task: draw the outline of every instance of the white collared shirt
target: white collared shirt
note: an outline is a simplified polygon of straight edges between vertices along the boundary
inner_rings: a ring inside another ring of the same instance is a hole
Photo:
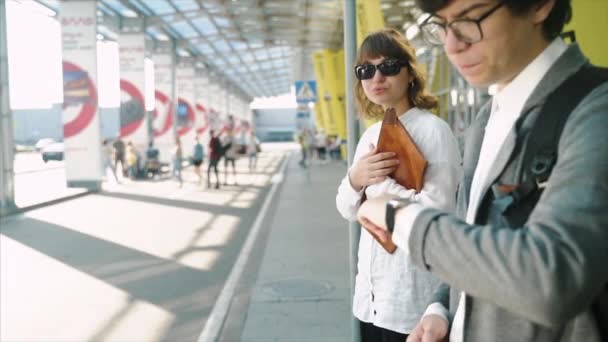
[[[358,266],[353,303],[353,313],[360,321],[372,323],[379,327],[405,334],[409,333],[417,323],[433,293],[441,282],[430,273],[416,267],[409,262],[407,248],[398,248],[394,254],[387,253],[366,230],[362,228],[358,253]],[[455,139],[447,123],[433,114],[413,107],[399,118],[428,162],[424,180],[424,185],[420,193],[416,194],[415,190],[402,187],[390,178],[381,183],[367,187],[365,191],[368,198],[374,198],[386,193],[392,194],[418,201],[426,205],[444,210],[453,211],[455,207],[456,190],[462,175],[460,152]],[[358,192],[353,189],[347,175],[340,184],[336,198],[337,209],[345,219],[355,221],[363,191]],[[355,164],[365,154],[370,151],[369,144],[377,145],[381,125],[379,121],[368,128],[359,141],[354,159]]]
[[[483,195],[483,190],[488,188],[488,183],[493,180],[488,179],[489,172],[497,157],[499,152],[514,124],[519,117],[525,103],[550,68],[566,50],[567,46],[561,38],[557,38],[505,87],[499,90],[493,99],[491,114],[487,123],[477,166],[472,181],[466,220],[468,224],[473,224]],[[464,329],[465,293],[462,292],[452,326],[449,342],[463,342]],[[410,228],[400,224],[395,224],[395,234],[401,235],[399,240],[393,239],[396,245],[400,246],[399,242],[408,244]],[[399,221],[413,222],[422,208],[415,208],[410,210],[406,207],[399,216]],[[425,314],[439,314],[447,319],[447,309],[438,303],[430,305]]]

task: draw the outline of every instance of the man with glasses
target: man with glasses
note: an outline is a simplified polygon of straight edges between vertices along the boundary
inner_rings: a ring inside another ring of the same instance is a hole
[[[568,47],[558,36],[572,15],[570,0],[416,0],[420,8],[430,14],[420,26],[427,43],[443,46],[448,58],[469,83],[478,87],[497,86],[497,92],[489,103],[481,109],[466,136],[463,165],[465,173],[458,195],[458,216],[410,202],[397,204],[388,198],[367,200],[358,211],[359,221],[366,227],[391,238],[398,248],[407,251],[415,264],[437,275],[446,285],[442,286],[408,341],[502,341],[608,341],[608,217],[608,76],[605,69],[592,67],[575,43]]]

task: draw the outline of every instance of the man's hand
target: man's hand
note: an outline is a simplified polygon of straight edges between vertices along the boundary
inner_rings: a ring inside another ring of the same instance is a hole
[[[371,199],[367,199],[360,207],[357,214],[358,221],[367,228],[367,226],[385,231],[387,230],[386,225],[386,203],[392,199],[397,198],[397,196],[388,195],[384,195]]]
[[[367,186],[380,183],[386,179],[388,175],[394,171],[399,161],[395,158],[396,154],[393,152],[388,152],[378,153],[377,148],[370,144],[370,151],[355,163],[351,168],[348,175],[351,185],[357,192]]]
[[[448,333],[449,323],[442,317],[435,314],[429,314],[431,315],[424,316],[408,337],[407,342],[448,342]]]

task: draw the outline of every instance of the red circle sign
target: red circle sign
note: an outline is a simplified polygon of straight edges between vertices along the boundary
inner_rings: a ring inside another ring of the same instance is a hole
[[[195,120],[195,116],[194,111],[192,107],[186,100],[182,98],[178,98],[179,104],[185,106],[187,109],[187,122],[186,126],[183,126],[178,129],[178,135],[181,136],[185,135],[185,134],[191,130],[194,125]]]
[[[64,124],[63,128],[64,134],[64,138],[68,138],[76,135],[85,129],[90,123],[96,114],[97,108],[97,95],[96,88],[86,71],[75,64],[67,61],[63,61],[64,95],[64,99],[63,108],[73,105],[78,105],[82,107],[78,115],[72,120]]]
[[[123,126],[121,122],[120,135],[122,137],[129,135],[133,133],[141,126],[144,121],[145,117],[145,104],[144,99],[141,93],[137,88],[137,87],[127,80],[121,79],[120,82],[120,89],[130,95],[133,100],[138,101],[141,108],[144,112],[141,118],[138,119]]]
[[[209,121],[207,113],[205,107],[204,107],[200,104],[196,104],[195,109],[202,113],[204,120],[204,125],[198,128],[197,131],[198,134],[202,134],[208,129],[209,125]]]
[[[164,134],[172,127],[173,123],[173,114],[174,110],[172,104],[167,95],[157,90],[155,92],[155,98],[164,105],[168,107],[166,116],[163,125],[160,130],[154,130],[155,138]],[[154,119],[158,116],[157,110],[155,107],[154,112]]]

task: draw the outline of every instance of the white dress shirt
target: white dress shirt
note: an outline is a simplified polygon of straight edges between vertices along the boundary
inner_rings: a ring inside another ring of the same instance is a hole
[[[473,224],[483,195],[482,191],[488,187],[488,183],[492,181],[488,177],[489,172],[506,138],[520,115],[526,101],[549,69],[568,47],[560,38],[556,38],[551,44],[506,86],[498,91],[493,100],[491,112],[485,131],[478,162],[472,181],[466,220],[468,224]],[[392,238],[399,248],[403,243],[407,244],[411,227],[404,225],[414,221],[422,209],[418,207],[410,209],[406,207],[397,215],[394,235],[399,235],[399,239]],[[462,342],[464,329],[465,293],[462,292],[452,325],[449,342]],[[425,315],[432,314],[438,314],[447,319],[447,309],[438,303],[434,303],[425,311]]]
[[[440,281],[430,273],[416,267],[409,262],[407,248],[399,248],[392,254],[387,253],[364,228],[361,232],[358,254],[358,266],[353,303],[353,314],[361,321],[371,323],[379,327],[406,334],[414,328]],[[365,191],[368,198],[374,198],[387,193],[414,200],[426,205],[450,211],[454,210],[457,186],[462,176],[460,152],[455,139],[448,125],[435,115],[417,108],[413,108],[399,117],[428,163],[423,185],[420,193],[402,187],[390,178],[381,183],[367,187]],[[358,192],[353,189],[347,174],[339,186],[336,201],[337,209],[345,219],[355,221],[363,191]],[[367,129],[359,140],[354,159],[354,164],[365,154],[370,151],[370,144],[375,146],[378,141],[381,124],[379,121]]]

